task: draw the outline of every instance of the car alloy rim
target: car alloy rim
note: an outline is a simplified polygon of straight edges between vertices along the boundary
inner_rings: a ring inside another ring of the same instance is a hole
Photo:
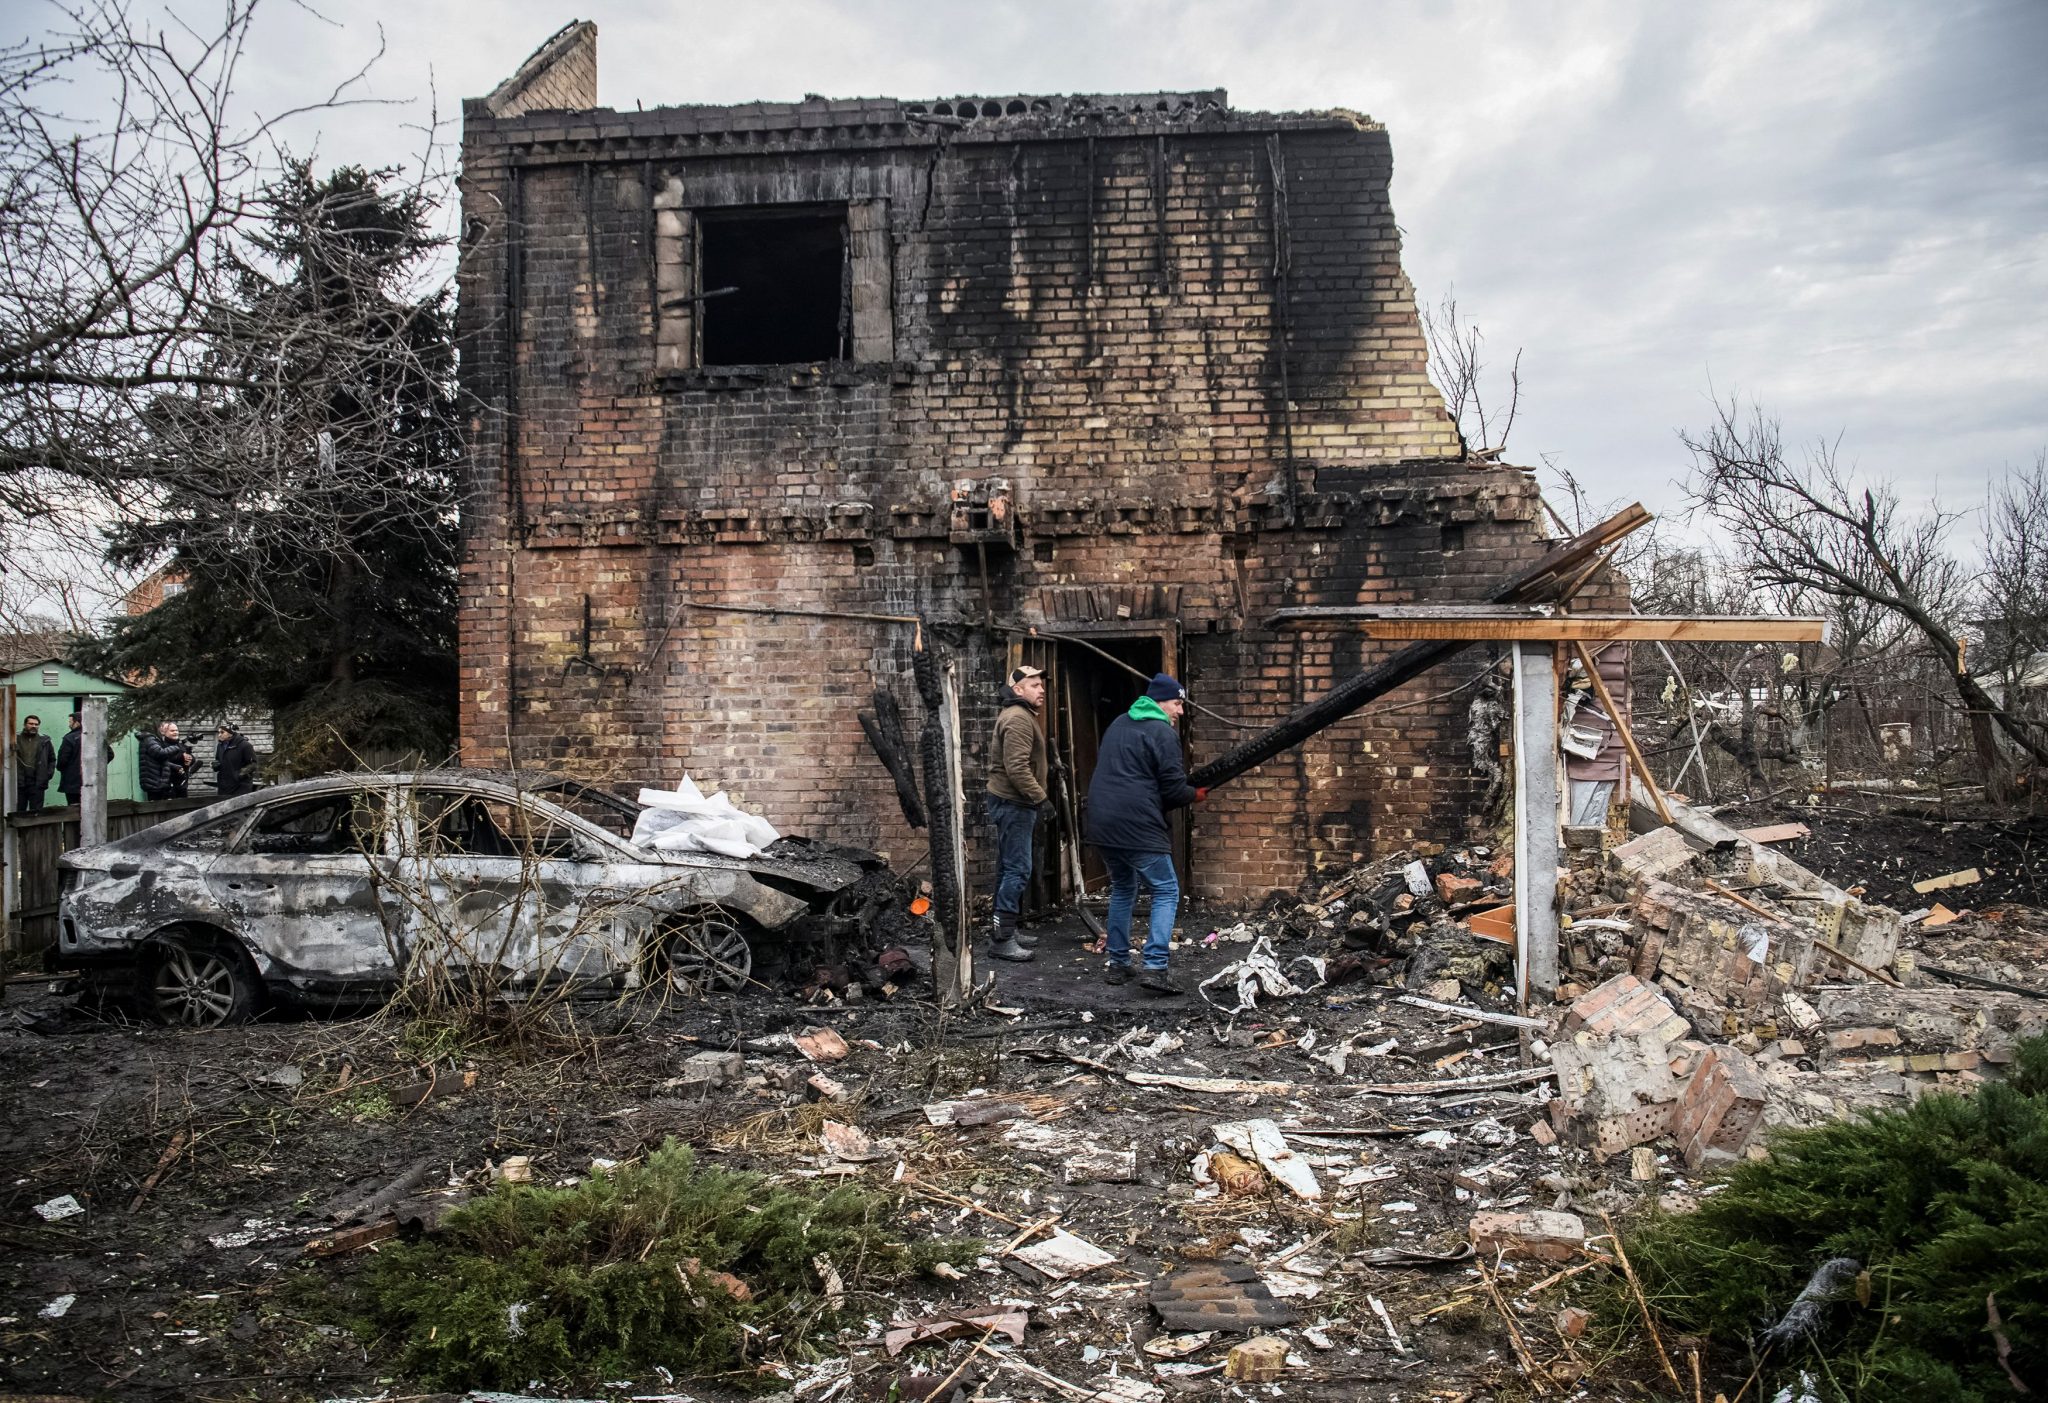
[[[678,990],[716,989],[730,992],[744,986],[751,974],[751,948],[737,927],[728,921],[714,917],[704,917],[674,929],[668,944],[669,980]]]
[[[235,971],[226,958],[212,950],[193,951],[180,946],[170,946],[159,967],[155,989],[157,1007],[169,1021],[198,1026],[210,1026],[222,1022],[233,1009],[235,994]]]

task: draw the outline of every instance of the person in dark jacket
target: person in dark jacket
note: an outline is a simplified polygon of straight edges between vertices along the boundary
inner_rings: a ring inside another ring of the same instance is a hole
[[[69,728],[57,751],[57,773],[59,789],[65,796],[67,804],[74,807],[79,806],[82,789],[82,717],[74,711],[69,717]],[[105,745],[105,760],[112,762],[115,753],[112,745]]]
[[[64,795],[68,805],[77,806],[82,788],[82,744],[81,717],[75,712],[70,715],[67,733],[59,745],[57,752],[56,767],[59,789]]]
[[[218,726],[214,761],[216,790],[221,797],[229,797],[250,792],[255,788],[253,773],[257,758],[252,745],[232,723],[223,722]]]
[[[1020,931],[1017,920],[1032,868],[1034,830],[1040,814],[1048,807],[1046,738],[1037,717],[1043,706],[1046,689],[1043,671],[1022,665],[1011,672],[999,698],[999,710],[989,750],[986,783],[986,807],[990,829],[997,842],[997,876],[992,927],[992,956],[1012,962],[1030,961],[1037,935]]]
[[[193,754],[190,743],[179,740],[179,728],[174,722],[161,722],[153,734],[143,734],[140,746],[140,783],[146,797],[151,800],[163,800],[185,796]]]
[[[1139,882],[1151,890],[1150,928],[1142,954],[1141,988],[1169,996],[1183,991],[1168,976],[1170,943],[1180,892],[1172,861],[1167,812],[1194,803],[1205,795],[1188,784],[1176,725],[1185,711],[1185,691],[1175,679],[1163,672],[1152,679],[1145,694],[1111,724],[1103,736],[1089,788],[1088,832],[1091,843],[1100,851],[1112,881],[1107,923],[1108,983],[1123,984],[1131,975],[1130,927]]]
[[[40,716],[31,714],[23,719],[23,728],[13,746],[13,761],[16,773],[17,813],[35,813],[43,810],[45,794],[56,769],[55,751],[48,737],[40,732]]]

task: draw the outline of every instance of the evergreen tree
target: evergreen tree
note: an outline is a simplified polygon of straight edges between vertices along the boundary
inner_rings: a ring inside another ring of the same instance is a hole
[[[265,707],[275,712],[278,767],[300,774],[417,754],[430,762],[447,753],[454,731],[458,451],[451,299],[445,282],[420,290],[440,243],[428,229],[434,202],[418,189],[392,189],[394,172],[344,168],[319,181],[302,161],[264,189],[262,225],[227,255],[237,296],[206,325],[207,356],[224,387],[160,399],[145,414],[147,452],[179,471],[156,474],[158,497],[109,534],[108,561],[128,569],[161,568],[180,588],[150,612],[117,621],[75,649],[79,666],[141,682],[117,713],[128,724]]]

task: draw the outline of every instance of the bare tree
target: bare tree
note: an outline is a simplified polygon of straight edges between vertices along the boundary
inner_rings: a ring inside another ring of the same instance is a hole
[[[1982,545],[1985,569],[1980,582],[1983,670],[1999,672],[2009,689],[2016,687],[2033,658],[2048,650],[2048,451],[2042,452],[2031,466],[2009,474],[1989,493],[1984,515]]]
[[[1487,408],[1483,334],[1478,327],[1463,320],[1453,289],[1434,308],[1422,307],[1419,317],[1429,346],[1431,371],[1457,429],[1465,457],[1493,461],[1503,453],[1520,405],[1519,348],[1511,361],[1505,393],[1495,399],[1493,409]]]
[[[306,105],[265,117],[238,111],[235,90],[258,0],[222,0],[211,24],[198,29],[173,16],[145,18],[125,0],[60,0],[49,7],[49,31],[0,50],[0,517],[17,524],[40,516],[47,496],[93,488],[125,507],[182,466],[156,461],[144,444],[143,411],[163,392],[233,388],[232,372],[206,359],[193,333],[220,305],[221,271],[214,256],[215,237],[249,219],[262,184],[283,168],[275,146],[279,125],[304,113],[340,104],[361,70]]]
[[[1715,422],[1704,435],[1683,437],[1695,460],[1689,493],[1706,514],[1728,532],[1734,558],[1762,589],[1784,591],[1785,603],[1821,599],[1833,603],[1838,618],[1875,639],[1889,629],[1910,628],[1938,658],[1969,721],[1974,750],[1989,796],[2002,802],[2013,794],[2013,775],[1996,737],[2000,731],[2038,763],[2048,761],[2048,736],[1998,704],[1967,665],[1961,635],[1972,597],[1972,576],[1946,546],[1956,516],[1933,506],[1921,514],[1902,510],[1896,491],[1888,483],[1860,487],[1830,441],[1815,443],[1797,465],[1787,462],[1778,423],[1755,408],[1745,417],[1735,403],[1717,406]]]

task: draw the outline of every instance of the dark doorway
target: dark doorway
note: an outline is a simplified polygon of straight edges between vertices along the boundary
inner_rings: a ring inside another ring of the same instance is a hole
[[[843,359],[845,352],[846,215],[843,207],[788,207],[704,212],[701,217],[702,360],[705,365],[787,364]]]
[[[1150,676],[1178,665],[1165,635],[1151,632],[1096,635],[1085,639],[1046,640],[1028,645],[1025,661],[1049,668],[1050,675],[1045,718],[1050,752],[1072,779],[1071,799],[1055,791],[1055,816],[1038,851],[1031,904],[1045,910],[1072,900],[1074,855],[1068,845],[1078,843],[1080,871],[1088,893],[1099,898],[1107,893],[1107,875],[1098,853],[1086,844],[1086,797],[1103,736],[1111,723],[1141,695]],[[1187,851],[1185,813],[1174,815],[1175,861],[1185,884]]]

